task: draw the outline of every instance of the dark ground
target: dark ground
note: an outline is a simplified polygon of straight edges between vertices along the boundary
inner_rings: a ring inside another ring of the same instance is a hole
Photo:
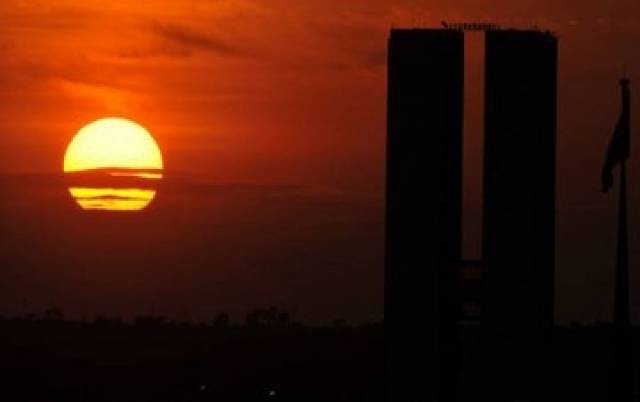
[[[224,318],[215,324],[176,324],[154,317],[139,318],[133,323],[104,319],[91,323],[63,321],[60,316],[43,319],[5,319],[0,322],[0,362],[4,366],[1,393],[13,402],[80,401],[100,402],[189,401],[381,401],[383,392],[383,333],[381,325],[370,325],[353,328],[339,322],[328,328],[311,328],[290,322],[283,316],[272,319],[258,318],[241,326],[229,324]]]
[[[14,402],[81,401],[95,402],[196,401],[332,401],[383,401],[385,382],[383,324],[371,324],[354,327],[340,321],[326,327],[308,327],[290,320],[287,315],[272,309],[262,309],[250,314],[242,325],[229,322],[227,315],[209,323],[172,323],[161,317],[140,317],[132,322],[103,318],[90,322],[66,321],[55,309],[41,316],[0,319],[0,361],[3,367],[0,392],[2,399]],[[541,368],[540,376],[553,379],[548,400],[608,400],[610,388],[612,331],[605,323],[587,326],[556,327],[553,339],[553,350],[547,366]],[[462,326],[463,362],[459,386],[461,400],[476,401],[482,386],[482,347],[479,326]],[[635,329],[633,355],[638,356],[640,333]]]

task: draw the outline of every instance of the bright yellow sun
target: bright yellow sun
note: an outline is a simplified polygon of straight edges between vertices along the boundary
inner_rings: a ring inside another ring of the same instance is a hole
[[[130,120],[119,118],[104,118],[88,124],[78,132],[68,146],[64,158],[64,172],[73,182],[69,189],[72,196],[83,209],[94,210],[140,210],[146,207],[155,196],[155,190],[148,182],[162,178],[163,161],[161,151],[151,134],[142,126]]]
[[[104,118],[88,124],[79,131],[68,146],[64,159],[64,172],[72,172],[102,168],[151,169],[163,169],[162,155],[158,146],[149,132],[142,126],[132,121],[121,118]]]

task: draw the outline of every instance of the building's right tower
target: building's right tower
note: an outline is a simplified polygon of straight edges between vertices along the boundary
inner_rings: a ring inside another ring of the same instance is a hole
[[[491,30],[486,33],[485,133],[483,259],[484,300],[481,318],[485,336],[488,369],[486,385],[497,400],[509,398],[533,400],[545,389],[544,369],[540,370],[550,343],[554,320],[555,209],[556,106],[557,92],[557,39],[553,34],[537,31]]]

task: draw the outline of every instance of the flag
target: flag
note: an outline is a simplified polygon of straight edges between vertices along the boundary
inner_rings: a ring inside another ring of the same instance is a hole
[[[611,188],[613,184],[613,175],[612,170],[619,163],[628,159],[630,154],[630,108],[629,81],[625,79],[621,80],[622,92],[622,112],[607,150],[605,158],[605,162],[602,171],[602,192],[608,192]]]

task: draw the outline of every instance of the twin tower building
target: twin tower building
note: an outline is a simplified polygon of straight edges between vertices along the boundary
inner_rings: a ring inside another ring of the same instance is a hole
[[[484,157],[481,302],[472,374],[463,372],[470,366],[461,363],[469,353],[462,345],[461,243],[463,182],[462,173],[464,78],[464,31],[448,29],[393,29],[389,41],[388,78],[388,111],[385,323],[388,327],[386,361],[389,382],[387,400],[392,401],[433,401],[468,400],[467,378],[475,378],[473,394],[486,396],[495,401],[518,400],[541,400],[547,381],[551,335],[554,323],[555,186],[557,72],[557,38],[549,32],[489,29],[485,32]]]

